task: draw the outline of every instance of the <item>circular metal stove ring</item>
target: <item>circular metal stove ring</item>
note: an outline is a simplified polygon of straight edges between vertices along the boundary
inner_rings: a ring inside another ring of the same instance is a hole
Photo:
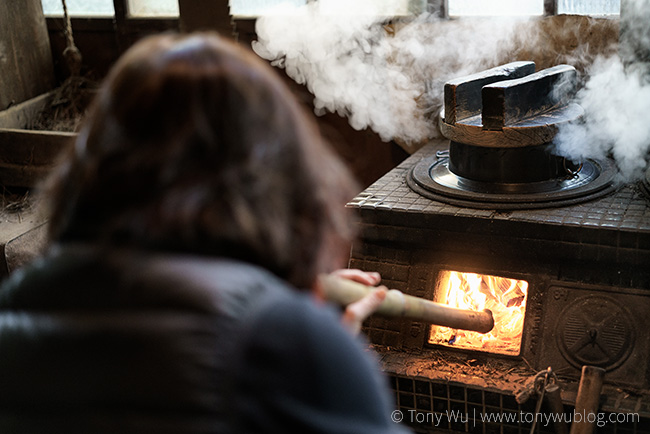
[[[616,170],[614,164],[609,160],[600,161],[588,160],[584,162],[580,171],[573,176],[545,181],[521,183],[500,183],[476,181],[459,176],[449,170],[449,157],[430,157],[420,160],[407,174],[406,181],[411,189],[424,197],[462,207],[485,209],[536,209],[570,205],[588,201],[611,193],[615,188],[613,181]]]

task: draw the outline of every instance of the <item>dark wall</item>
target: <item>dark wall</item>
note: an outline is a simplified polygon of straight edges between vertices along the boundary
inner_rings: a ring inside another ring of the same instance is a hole
[[[202,8],[185,7],[180,9],[184,19],[139,19],[74,19],[73,26],[76,43],[84,57],[84,71],[94,77],[101,78],[123,51],[140,38],[148,34],[171,30],[176,32],[181,27],[185,30],[205,29],[208,23],[218,23],[220,33],[236,38],[241,44],[250,47],[250,42],[256,39],[254,20],[207,19],[201,14]],[[596,19],[588,17],[563,15],[533,19],[523,25],[520,42],[517,46],[517,52],[507,53],[501,63],[517,60],[534,60],[539,70],[560,63],[569,63],[581,70],[599,54],[610,54],[615,51],[618,43],[619,19]],[[394,142],[384,142],[371,130],[355,131],[346,120],[335,114],[329,114],[317,118],[322,131],[356,175],[363,187],[369,185],[409,155]],[[65,47],[62,19],[48,19],[48,27],[57,78],[61,81],[67,74],[61,53]],[[311,111],[313,97],[304,86],[299,85],[287,77],[283,70],[275,69],[294,91],[299,100]],[[180,0],[181,6],[200,1],[210,5],[212,0]],[[446,23],[442,22],[434,31],[444,31]],[[222,7],[213,12],[223,15]]]
[[[99,81],[107,72],[123,51],[139,39],[149,34],[165,31],[179,31],[179,20],[145,20],[131,21],[125,29],[112,19],[74,19],[72,24],[75,41],[83,56],[83,73]],[[317,122],[325,136],[354,173],[362,187],[366,187],[409,155],[394,142],[385,143],[371,130],[356,131],[348,124],[347,120],[334,114],[316,117]],[[48,18],[48,26],[54,67],[58,81],[62,82],[68,74],[65,62],[62,55],[66,42],[63,33],[63,23],[61,19]],[[225,23],[226,29],[221,32],[233,37],[236,28],[240,44],[250,47],[250,42],[255,38],[253,21]],[[297,84],[285,75],[283,70],[276,69],[308,111],[313,112],[312,97],[305,87]]]

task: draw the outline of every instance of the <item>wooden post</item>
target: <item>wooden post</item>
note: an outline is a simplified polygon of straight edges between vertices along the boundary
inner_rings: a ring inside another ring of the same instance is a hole
[[[583,367],[576,399],[574,415],[574,419],[571,427],[570,434],[592,434],[594,430],[596,420],[592,418],[597,418],[600,401],[600,397],[605,370],[598,367],[585,365]]]
[[[114,10],[115,14],[114,19],[114,34],[117,47],[120,54],[124,52],[130,45],[125,41],[126,29],[126,19],[127,15],[126,2],[128,0],[113,0]]]
[[[427,8],[426,12],[431,13],[442,19],[446,19],[449,18],[448,13],[448,0],[427,0]]]
[[[179,0],[180,26],[180,30],[184,32],[190,32],[200,30],[216,30],[223,36],[230,37],[234,37],[234,29],[230,14],[229,0]]]
[[[0,111],[12,106],[51,90],[54,86],[54,71],[47,27],[40,0],[23,0],[19,1],[0,1],[0,58]]]
[[[557,0],[544,0],[544,16],[552,16],[557,14]]]

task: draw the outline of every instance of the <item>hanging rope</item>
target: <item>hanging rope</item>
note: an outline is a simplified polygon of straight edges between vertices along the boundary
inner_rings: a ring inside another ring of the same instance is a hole
[[[62,0],[65,26],[64,31],[66,39],[66,47],[63,52],[63,54],[71,76],[79,76],[81,68],[82,58],[81,53],[74,43],[71,21],[67,7],[66,0]]]
[[[34,122],[37,129],[60,131],[75,131],[84,114],[89,100],[88,91],[94,87],[94,83],[81,75],[82,57],[80,50],[75,45],[70,17],[68,11],[66,0],[61,0],[63,5],[64,23],[64,33],[66,41],[66,47],[62,53],[68,69],[69,75],[53,92],[52,96],[47,108],[43,110],[39,118]]]

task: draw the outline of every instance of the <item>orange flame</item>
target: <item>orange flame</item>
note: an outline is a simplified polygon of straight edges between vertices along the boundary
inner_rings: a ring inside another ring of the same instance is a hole
[[[429,342],[433,344],[440,344],[458,348],[469,349],[511,355],[518,355],[520,351],[524,320],[528,285],[527,281],[488,275],[450,271],[443,271],[440,277],[434,301],[454,307],[479,311],[489,309],[493,314],[495,325],[491,332],[484,334],[476,332],[453,329],[432,325]]]

